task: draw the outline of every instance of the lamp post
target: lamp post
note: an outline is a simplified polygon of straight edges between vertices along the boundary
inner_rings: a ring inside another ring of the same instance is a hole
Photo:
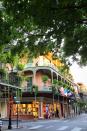
[[[9,92],[9,118],[8,129],[12,129],[12,120],[11,116],[12,112],[12,106],[13,102],[12,95],[12,90],[9,90],[8,94]],[[13,68],[11,71],[12,74],[13,70]]]
[[[13,105],[12,96],[10,88],[8,93],[9,95],[9,118],[8,129],[12,129],[12,120],[11,116],[12,112],[12,103]],[[11,70],[11,74],[12,72],[14,70]],[[8,80],[9,80],[9,76],[8,75]],[[11,81],[9,81],[9,82],[10,82]],[[8,84],[9,84],[9,83],[8,82]]]
[[[20,103],[20,99],[19,101],[17,97],[14,97],[14,99],[16,103],[17,107],[16,105],[16,110],[17,114],[16,121],[17,124],[16,125],[18,129],[18,104]]]
[[[17,105],[16,109],[17,111],[17,120],[16,118],[17,122],[17,129],[18,127],[18,104],[20,103],[20,99],[18,95],[19,95],[18,91],[20,90],[17,90],[17,96],[15,97],[14,98]],[[17,66],[16,68],[15,66],[14,71],[16,74],[17,72],[18,82],[17,80],[18,83],[17,83],[19,87],[19,78]]]

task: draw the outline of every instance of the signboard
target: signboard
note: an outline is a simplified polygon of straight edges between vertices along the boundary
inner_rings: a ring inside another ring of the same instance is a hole
[[[20,102],[20,98],[14,97],[14,99],[15,103],[19,104]]]
[[[43,86],[42,91],[48,91],[52,92],[52,87],[44,87]]]

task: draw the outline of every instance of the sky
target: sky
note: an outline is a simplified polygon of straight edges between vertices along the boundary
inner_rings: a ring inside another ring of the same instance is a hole
[[[74,62],[70,68],[71,74],[73,75],[74,81],[77,82],[75,83],[80,82],[84,84],[87,85],[87,65],[86,67],[82,67],[82,68],[78,65],[75,63]]]

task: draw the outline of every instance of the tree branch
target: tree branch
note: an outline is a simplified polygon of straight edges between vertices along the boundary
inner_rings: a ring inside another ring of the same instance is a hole
[[[54,7],[49,8],[55,10],[62,9],[80,9],[87,8],[87,4],[83,4],[79,5],[71,5],[56,7],[58,6]]]

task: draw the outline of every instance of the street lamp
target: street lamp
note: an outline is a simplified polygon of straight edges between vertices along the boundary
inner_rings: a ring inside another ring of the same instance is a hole
[[[17,129],[18,127],[18,105],[20,102],[20,98],[18,98],[19,96],[18,97],[18,92],[19,90],[17,88],[17,97],[14,97],[15,101],[17,105],[17,109],[16,107],[17,113]],[[14,72],[18,74],[18,70],[16,66],[14,69]],[[18,87],[19,85],[19,74],[18,76]]]
[[[13,101],[12,94],[12,90],[9,89],[9,93],[8,91],[9,95],[9,118],[8,129],[12,129],[12,120],[11,116],[12,112],[12,107]],[[12,69],[10,73],[14,72],[13,71],[13,69]],[[12,74],[11,73],[11,75],[12,75]],[[10,82],[10,81],[9,80],[9,82]]]
[[[12,106],[13,102],[11,90],[9,89],[9,90],[8,94],[9,92],[9,118],[8,129],[12,129],[12,120],[11,116],[12,112]],[[9,77],[8,75],[8,79],[9,81]],[[8,86],[8,88],[11,88],[9,86]],[[12,70],[11,71],[12,73]],[[9,83],[8,82],[8,84],[9,84]]]
[[[12,95],[11,92],[9,91],[10,92],[10,106],[9,107],[11,108],[9,109],[9,125],[8,125],[8,129],[12,129],[12,124],[11,124],[11,111],[12,111],[12,104],[13,104]],[[20,103],[20,99],[18,99],[18,97],[14,97],[14,99],[17,105],[17,128],[18,128],[18,105]],[[17,68],[14,68],[12,71],[15,73],[18,73],[18,71]],[[19,90],[19,89],[17,89],[17,95]],[[19,82],[19,77],[18,77],[18,82]],[[19,84],[19,83],[18,83]],[[18,85],[19,86],[19,85]]]
[[[18,105],[20,102],[21,101],[16,98],[18,97],[14,97],[14,99],[17,105],[16,109],[17,111],[17,120],[16,118],[17,122],[17,129],[18,127]]]

